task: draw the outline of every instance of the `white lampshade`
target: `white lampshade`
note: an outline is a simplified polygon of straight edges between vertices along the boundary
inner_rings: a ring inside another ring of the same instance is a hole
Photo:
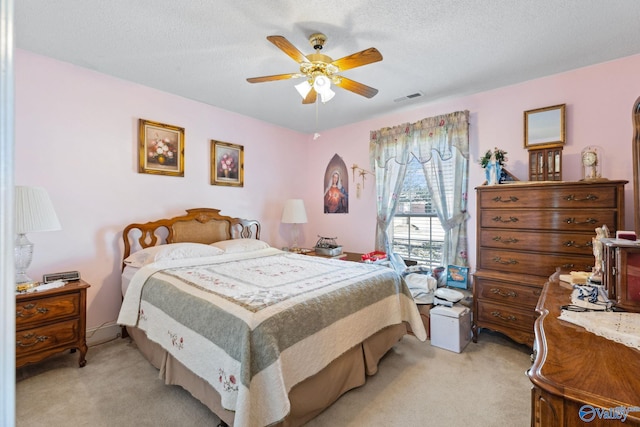
[[[323,93],[328,90],[330,90],[331,82],[329,78],[325,76],[321,75],[315,78],[313,86],[315,90],[319,93]]]
[[[317,93],[319,93],[321,97],[321,102],[325,103],[332,99],[335,95],[335,92],[331,90],[331,81],[327,76],[321,75],[315,78],[313,86]]]
[[[296,89],[303,99],[305,99],[309,93],[312,87],[307,80],[306,80],[301,83],[295,86]]]
[[[15,219],[15,233],[22,234],[33,232],[61,230],[61,226],[48,194],[45,189],[38,187],[15,186],[15,209],[14,213]]]
[[[14,249],[15,275],[15,284],[22,286],[32,286],[35,282],[26,274],[26,270],[31,263],[34,245],[26,238],[26,233],[59,230],[61,226],[48,194],[43,188],[22,186],[15,186],[15,201],[14,210],[16,238]]]
[[[282,223],[298,224],[307,223],[307,217],[305,208],[304,203],[302,199],[290,199],[285,202],[282,217]]]

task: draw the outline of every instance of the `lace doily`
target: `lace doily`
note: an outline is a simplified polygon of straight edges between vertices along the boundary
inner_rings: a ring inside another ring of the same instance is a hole
[[[620,312],[607,312],[601,311],[579,312],[563,310],[558,318],[583,327],[588,331],[597,335],[633,348],[640,350],[640,313]]]

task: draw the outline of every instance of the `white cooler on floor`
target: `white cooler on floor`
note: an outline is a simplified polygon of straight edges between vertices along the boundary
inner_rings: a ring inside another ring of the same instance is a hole
[[[471,314],[469,308],[461,305],[455,305],[451,307],[440,305],[433,307],[430,312],[431,345],[435,346],[459,353],[464,349],[471,339]]]

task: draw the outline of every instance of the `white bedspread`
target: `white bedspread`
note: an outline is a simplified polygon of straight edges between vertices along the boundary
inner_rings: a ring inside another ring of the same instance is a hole
[[[118,319],[119,324],[138,327],[186,366],[213,386],[221,394],[223,407],[236,411],[234,424],[238,427],[266,426],[281,420],[289,413],[288,393],[293,386],[321,370],[341,354],[387,326],[407,321],[418,339],[425,341],[426,332],[410,293],[404,281],[391,269],[374,265],[299,255],[270,248],[253,252],[151,264],[140,269],[131,279]]]

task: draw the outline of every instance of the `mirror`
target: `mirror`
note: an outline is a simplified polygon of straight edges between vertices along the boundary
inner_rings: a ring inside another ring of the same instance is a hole
[[[637,236],[640,236],[640,96],[635,102],[632,113],[634,129],[634,134],[632,143],[633,163],[633,181],[634,203],[634,211],[635,231]]]
[[[524,147],[530,149],[548,148],[561,146],[565,144],[565,108],[566,104],[552,106],[538,109],[530,110],[524,112]]]

